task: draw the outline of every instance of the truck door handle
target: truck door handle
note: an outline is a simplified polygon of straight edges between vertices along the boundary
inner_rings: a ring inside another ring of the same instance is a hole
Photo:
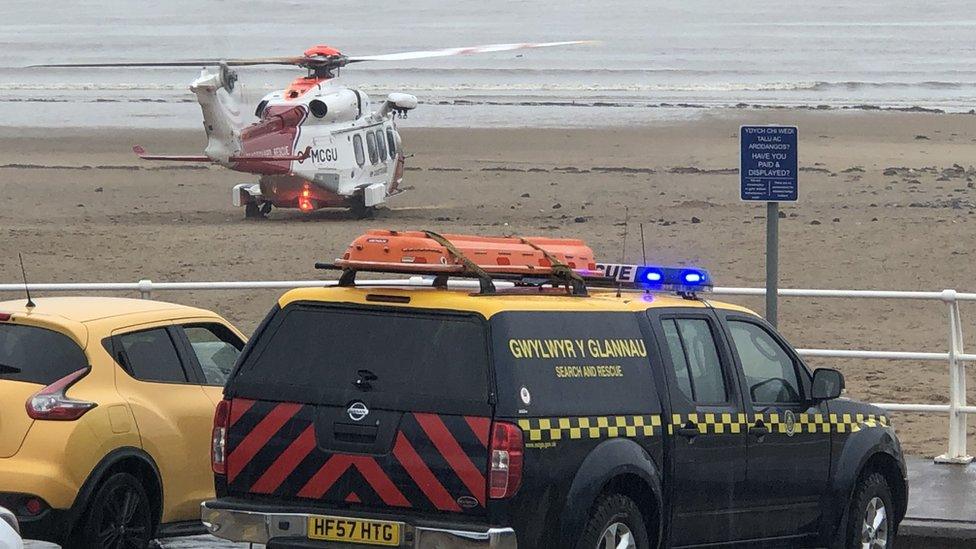
[[[760,439],[769,434],[770,432],[768,428],[762,423],[757,423],[759,424],[754,425],[749,428],[749,433],[754,436]]]
[[[677,429],[677,434],[686,438],[693,439],[701,434],[697,426],[693,423],[689,423],[684,426]]]

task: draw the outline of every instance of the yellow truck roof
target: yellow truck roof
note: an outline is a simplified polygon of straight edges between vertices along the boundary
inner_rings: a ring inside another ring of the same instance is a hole
[[[474,312],[489,318],[497,313],[507,311],[577,311],[584,312],[639,311],[652,308],[669,307],[703,308],[707,306],[755,315],[753,311],[737,305],[698,299],[685,299],[673,294],[624,291],[618,298],[616,290],[590,289],[588,297],[547,294],[519,291],[503,291],[490,295],[473,295],[470,290],[451,289],[362,286],[351,287],[304,288],[292,290],[282,295],[277,304],[282,307],[296,301],[312,301],[394,306]],[[410,299],[409,303],[388,301],[376,302],[377,295]],[[375,296],[367,300],[368,295]]]

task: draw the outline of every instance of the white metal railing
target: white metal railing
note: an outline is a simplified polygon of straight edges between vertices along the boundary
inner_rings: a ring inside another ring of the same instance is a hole
[[[805,298],[846,298],[941,301],[946,305],[948,322],[948,350],[944,352],[875,351],[828,349],[797,349],[798,353],[804,357],[928,361],[946,361],[949,368],[949,404],[874,403],[880,407],[889,411],[928,413],[945,413],[949,415],[948,451],[935,459],[941,463],[969,463],[973,459],[967,452],[967,414],[976,414],[976,406],[968,406],[966,399],[966,363],[976,362],[976,354],[966,354],[963,349],[962,326],[958,303],[965,301],[976,302],[976,293],[961,293],[954,290],[932,291],[885,291],[798,289],[778,289],[778,296]],[[155,282],[145,279],[132,283],[90,283],[30,284],[30,290],[36,292],[138,292],[143,299],[150,299],[155,291],[227,290],[286,289],[331,286],[338,284],[333,280],[188,282]],[[408,279],[356,281],[360,285],[426,286],[430,284],[430,280],[415,276]],[[716,287],[711,294],[733,296],[765,296],[764,288]],[[23,292],[25,288],[23,284],[0,284],[0,292]],[[448,283],[453,287],[478,286],[476,281],[452,280]],[[511,283],[501,282],[497,284],[503,286]]]

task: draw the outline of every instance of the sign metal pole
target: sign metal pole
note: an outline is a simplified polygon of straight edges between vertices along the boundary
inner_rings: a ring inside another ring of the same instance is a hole
[[[766,313],[765,318],[773,327],[777,327],[778,297],[778,246],[779,202],[767,202],[766,215],[766,293],[765,297]]]

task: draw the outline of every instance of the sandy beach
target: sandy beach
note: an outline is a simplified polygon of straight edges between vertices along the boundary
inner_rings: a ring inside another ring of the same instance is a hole
[[[643,222],[649,262],[705,266],[720,286],[760,286],[764,276],[764,206],[738,201],[738,126],[744,123],[788,123],[800,126],[801,200],[782,209],[781,287],[976,291],[973,277],[976,212],[976,116],[885,112],[855,112],[771,109],[706,111],[692,121],[662,122],[632,129],[402,129],[409,164],[404,183],[409,190],[373,219],[359,221],[338,210],[305,215],[277,209],[267,221],[244,221],[243,212],[232,207],[230,187],[251,177],[215,167],[143,163],[130,154],[133,143],[161,153],[197,154],[204,142],[199,131],[0,129],[0,220],[0,282],[20,281],[15,252],[22,252],[32,282],[275,280],[325,278],[312,264],[337,257],[353,237],[370,227],[429,228],[444,232],[582,237],[607,261],[640,262],[639,226]],[[948,328],[942,304],[917,302],[784,299],[780,307],[780,329],[799,348],[945,351]],[[810,360],[812,366],[835,366],[845,371],[850,396],[876,401],[946,403],[948,373],[945,363]],[[216,309],[247,332],[255,327],[279,291],[162,293],[153,297]],[[894,423],[909,453],[931,456],[945,451],[945,416],[895,414]],[[976,349],[976,306],[962,309],[967,345]],[[762,301],[729,299],[762,310]],[[970,402],[976,401],[976,383],[970,378]]]

